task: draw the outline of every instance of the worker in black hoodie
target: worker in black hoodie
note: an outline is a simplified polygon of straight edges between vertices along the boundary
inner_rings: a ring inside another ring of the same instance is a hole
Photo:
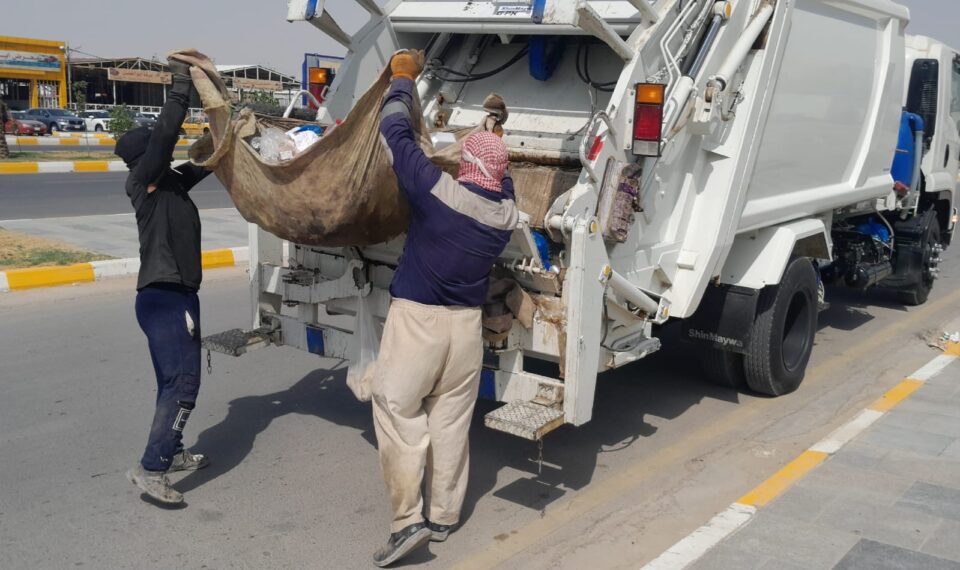
[[[146,335],[157,380],[156,407],[147,445],[141,461],[127,473],[127,478],[147,495],[164,504],[183,503],[183,495],[172,488],[166,474],[173,471],[195,470],[207,466],[205,456],[187,451],[182,444],[182,431],[195,405],[200,383],[201,362],[199,302],[197,293],[202,279],[201,258],[201,225],[197,209],[187,192],[208,175],[209,171],[188,163],[171,169],[173,154],[193,91],[189,64],[171,58],[172,86],[155,127],[151,129],[144,127],[129,131],[118,140],[115,151],[131,170],[124,186],[135,210],[138,227],[141,262],[137,286],[136,313],[138,324]]]

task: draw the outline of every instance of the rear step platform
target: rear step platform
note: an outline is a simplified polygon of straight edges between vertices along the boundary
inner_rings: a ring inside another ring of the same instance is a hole
[[[267,346],[271,343],[272,329],[266,328],[259,328],[252,331],[245,331],[239,328],[229,330],[204,337],[201,341],[202,347],[210,351],[226,354],[232,356],[240,356],[250,351]]]
[[[486,427],[533,441],[539,441],[548,433],[564,424],[564,412],[560,408],[544,406],[530,401],[514,401],[488,413],[485,417],[485,423]]]

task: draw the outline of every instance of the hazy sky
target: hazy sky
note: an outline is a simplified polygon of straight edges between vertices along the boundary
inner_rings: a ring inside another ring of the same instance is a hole
[[[302,22],[286,23],[286,0],[170,0],[146,2],[138,0],[4,0],[3,17],[0,21],[0,34],[67,41],[75,48],[101,57],[161,57],[172,48],[195,47],[211,56],[220,64],[263,64],[299,77],[304,52],[316,52],[332,55],[342,55],[342,48],[310,25]],[[913,19],[908,33],[930,35],[960,49],[960,0],[898,0],[911,9]],[[351,0],[327,0],[328,8],[349,31],[360,25],[364,12]]]

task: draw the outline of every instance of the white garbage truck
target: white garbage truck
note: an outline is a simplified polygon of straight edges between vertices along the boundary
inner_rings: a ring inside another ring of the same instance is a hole
[[[604,372],[633,363],[660,349],[659,331],[670,321],[681,321],[683,340],[697,344],[708,376],[726,385],[777,397],[799,387],[813,347],[819,310],[827,305],[824,284],[890,288],[908,305],[924,303],[937,276],[941,250],[948,244],[958,217],[955,205],[960,138],[960,61],[956,51],[928,38],[906,38],[909,10],[889,0],[417,0],[356,0],[368,21],[349,34],[322,0],[289,0],[288,20],[308,22],[342,44],[348,52],[319,109],[317,121],[330,126],[347,115],[399,49],[423,49],[427,64],[417,84],[426,123],[440,132],[472,127],[486,119],[483,101],[490,92],[501,93],[511,110],[504,139],[511,153],[522,217],[494,272],[515,281],[533,305],[532,319],[516,319],[506,333],[489,340],[479,395],[505,403],[484,418],[487,426],[535,441],[562,424],[583,425],[593,417],[595,392]],[[403,237],[368,248],[327,248],[288,243],[252,225],[250,232],[250,279],[253,327],[208,337],[206,346],[235,355],[269,344],[290,346],[321,355],[348,359],[359,352],[358,313],[362,304],[382,323],[390,304],[389,285],[403,249]],[[534,361],[554,362],[556,374],[543,374]]]

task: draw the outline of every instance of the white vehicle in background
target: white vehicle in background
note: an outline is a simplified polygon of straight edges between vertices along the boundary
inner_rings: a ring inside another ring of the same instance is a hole
[[[83,119],[86,124],[86,130],[89,132],[108,132],[110,128],[111,117],[108,111],[98,110],[87,110],[77,114],[79,117]]]
[[[349,52],[317,116],[328,126],[345,116],[399,48],[425,50],[427,67],[417,82],[426,124],[451,129],[472,127],[484,120],[483,100],[492,90],[502,94],[511,108],[505,139],[515,162],[537,165],[527,187],[518,183],[518,203],[525,212],[498,266],[534,298],[538,308],[530,329],[516,321],[505,340],[489,344],[480,395],[507,403],[486,416],[486,425],[535,441],[563,423],[581,425],[591,420],[599,373],[633,363],[658,350],[661,326],[682,320],[684,338],[700,346],[708,374],[720,383],[773,396],[795,391],[805,375],[828,279],[855,288],[890,287],[908,304],[924,303],[938,271],[939,255],[955,229],[960,109],[954,109],[960,90],[956,51],[927,38],[905,38],[909,10],[889,0],[516,0],[512,1],[390,0],[382,8],[371,0],[357,0],[371,18],[354,36],[344,32],[319,1],[289,0],[289,20],[306,20],[345,46]],[[253,331],[230,331],[205,339],[206,347],[236,355],[265,344],[285,344],[325,356],[350,358],[358,341],[354,331],[360,298],[382,320],[391,302],[388,288],[402,251],[403,239],[363,249],[314,247],[288,243],[253,227],[250,246]],[[555,376],[530,373],[530,359],[558,364]]]

